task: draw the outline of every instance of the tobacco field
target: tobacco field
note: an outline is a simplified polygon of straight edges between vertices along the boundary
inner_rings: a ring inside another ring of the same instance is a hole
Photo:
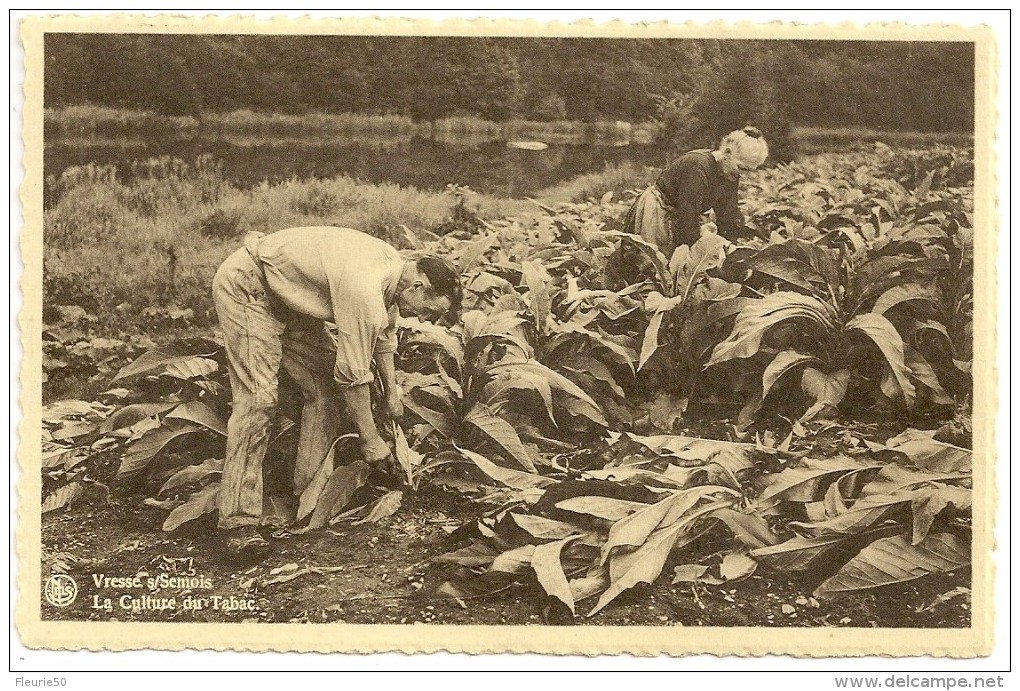
[[[406,254],[438,253],[461,269],[466,294],[462,320],[450,328],[401,319],[397,370],[407,412],[399,422],[381,422],[399,468],[388,474],[359,461],[354,434],[339,437],[309,487],[297,497],[289,484],[300,419],[300,395],[286,378],[266,472],[265,514],[274,554],[263,564],[234,567],[216,550],[215,509],[231,398],[224,357],[214,333],[187,336],[188,310],[152,314],[177,325],[128,340],[89,338],[74,330],[86,311],[75,305],[49,305],[43,337],[47,373],[87,360],[101,394],[46,403],[42,419],[43,579],[53,573],[209,574],[222,594],[246,593],[261,603],[259,612],[173,614],[177,617],[327,622],[968,627],[969,621],[972,496],[971,408],[974,247],[972,150],[946,147],[907,151],[880,147],[820,155],[750,173],[741,180],[741,203],[751,235],[729,243],[706,221],[700,240],[668,256],[619,228],[637,188],[568,203],[531,203],[532,211],[495,219],[470,218],[445,235],[405,228],[398,232]],[[84,600],[58,617],[167,618],[164,612],[95,612]]]

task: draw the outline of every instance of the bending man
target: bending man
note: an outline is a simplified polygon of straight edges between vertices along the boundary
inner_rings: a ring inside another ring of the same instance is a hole
[[[257,558],[265,555],[267,544],[257,530],[263,510],[263,461],[268,447],[270,426],[277,408],[279,368],[284,367],[301,387],[304,402],[295,471],[295,491],[299,493],[308,485],[338,432],[340,396],[359,434],[364,459],[371,464],[388,461],[390,453],[373,420],[370,389],[373,359],[383,384],[388,412],[396,418],[402,411],[393,362],[396,314],[434,321],[459,310],[462,292],[458,274],[447,261],[431,256],[408,262],[388,243],[350,228],[307,227],[282,230],[272,234],[248,233],[244,246],[222,263],[213,280],[213,296],[226,347],[233,401],[219,501],[219,528],[228,531],[227,549],[235,558]],[[336,346],[324,326],[327,320],[337,324]]]

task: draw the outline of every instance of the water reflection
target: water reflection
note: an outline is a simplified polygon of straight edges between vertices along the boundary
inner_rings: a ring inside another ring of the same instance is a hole
[[[593,144],[554,145],[538,152],[507,147],[504,142],[468,137],[444,137],[444,142],[415,136],[386,136],[360,135],[356,137],[277,138],[226,136],[211,140],[194,139],[49,140],[44,153],[45,174],[58,175],[69,166],[91,163],[117,165],[119,176],[129,176],[130,161],[168,155],[190,162],[207,153],[222,161],[225,176],[239,186],[248,187],[267,181],[271,183],[292,178],[331,177],[344,174],[368,182],[389,182],[421,189],[442,189],[449,183],[466,185],[477,191],[507,197],[523,197],[578,175],[602,170],[606,164],[630,161],[651,165],[661,165],[662,150],[648,145],[619,146],[617,142]]]

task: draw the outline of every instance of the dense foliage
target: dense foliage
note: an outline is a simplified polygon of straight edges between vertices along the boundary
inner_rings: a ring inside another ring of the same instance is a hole
[[[437,238],[408,237],[409,252],[449,256],[463,274],[466,292],[463,319],[451,329],[402,320],[398,366],[408,414],[387,430],[401,474],[384,493],[370,490],[370,469],[351,455],[350,434],[339,438],[295,506],[269,502],[266,510],[293,533],[348,519],[376,521],[399,510],[402,494],[431,481],[488,506],[484,517],[460,528],[461,547],[434,560],[436,568],[450,569],[441,593],[461,599],[532,581],[572,614],[583,600],[591,616],[638,584],[653,582],[672,563],[674,581],[715,585],[743,580],[759,568],[813,575],[813,596],[822,598],[965,568],[970,560],[971,452],[939,431],[905,428],[908,421],[948,419],[966,406],[970,390],[973,254],[973,183],[953,172],[970,153],[951,149],[927,158],[878,149],[874,152],[834,155],[760,171],[749,180],[745,211],[754,236],[729,243],[705,225],[701,239],[666,259],[656,248],[617,229],[629,201],[613,196],[542,208],[538,214],[481,223],[476,233],[459,230]],[[96,402],[62,401],[44,413],[44,513],[96,494],[98,459],[115,459],[117,480],[148,492],[147,504],[167,511],[167,531],[214,511],[229,402],[218,345],[203,340],[146,353],[116,374],[117,384]],[[649,269],[621,287],[608,284],[623,247],[644,255]],[[897,433],[878,435],[840,423],[880,410],[904,421]],[[688,434],[699,408],[723,419],[724,439],[697,438]],[[278,428],[272,456],[286,466],[290,413]],[[888,177],[906,161],[936,161],[920,176]]]
[[[51,34],[46,36],[45,104],[50,108],[84,103],[186,115],[242,109],[294,112],[312,111],[402,114],[429,121],[450,114],[475,115],[498,121],[512,116],[536,120],[623,120],[641,122],[661,117],[696,138],[686,144],[705,144],[729,130],[754,121],[779,143],[786,123],[833,127],[864,126],[890,130],[967,131],[973,129],[974,55],[972,44],[916,42],[732,41],[680,39],[482,38],[453,37],[277,36]]]

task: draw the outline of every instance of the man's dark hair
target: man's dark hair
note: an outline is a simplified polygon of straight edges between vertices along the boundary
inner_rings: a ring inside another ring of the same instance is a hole
[[[448,298],[450,302],[449,314],[455,316],[459,314],[461,307],[463,291],[459,273],[449,261],[435,256],[426,256],[418,259],[416,265],[417,269],[428,278],[431,288],[430,292],[434,295],[442,295]]]

